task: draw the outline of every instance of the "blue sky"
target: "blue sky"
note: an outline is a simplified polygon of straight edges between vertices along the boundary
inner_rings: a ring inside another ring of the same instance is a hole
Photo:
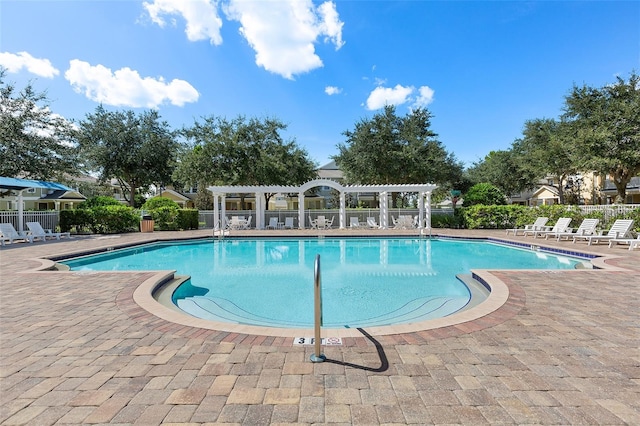
[[[288,124],[286,138],[294,138],[320,166],[331,159],[346,130],[352,130],[358,120],[370,118],[386,104],[394,104],[401,116],[417,106],[425,106],[433,114],[432,129],[446,148],[467,165],[484,157],[490,150],[507,149],[520,134],[527,119],[559,117],[565,97],[574,84],[601,87],[640,69],[640,2],[634,1],[348,1],[270,0],[27,1],[1,0],[0,5],[0,64],[9,70],[6,80],[22,87],[31,80],[38,90],[47,90],[53,111],[71,120],[81,120],[101,103],[108,108],[142,110],[153,107],[176,129],[203,116],[275,117]]]

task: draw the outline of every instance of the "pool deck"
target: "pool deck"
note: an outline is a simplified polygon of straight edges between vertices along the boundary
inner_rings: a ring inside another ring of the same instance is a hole
[[[640,424],[640,250],[629,251],[627,246],[613,247],[508,236],[502,231],[434,230],[434,234],[465,237],[490,237],[603,255],[608,269],[559,271],[491,271],[509,289],[508,300],[498,309],[478,319],[454,325],[398,334],[346,336],[341,346],[323,346],[327,362],[310,363],[313,346],[293,345],[293,337],[260,335],[200,328],[159,319],[133,301],[134,290],[154,277],[154,272],[120,272],[76,273],[35,270],[43,263],[36,259],[154,240],[211,236],[211,231],[135,233],[118,236],[82,236],[56,241],[11,244],[0,249],[0,424],[245,424],[583,424]],[[234,235],[318,235],[318,231],[237,231]],[[330,230],[322,235],[380,235],[381,231]],[[416,235],[416,231],[392,231],[384,235]]]

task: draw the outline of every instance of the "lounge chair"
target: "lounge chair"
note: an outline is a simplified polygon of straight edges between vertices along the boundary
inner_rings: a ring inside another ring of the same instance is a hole
[[[53,232],[49,229],[43,229],[39,222],[27,222],[27,226],[29,230],[31,235],[35,238],[41,238],[44,240],[47,238],[54,238],[59,241],[61,237],[66,237],[70,238],[70,232]]]
[[[634,238],[615,238],[610,240],[609,243],[609,248],[612,248],[614,244],[629,244],[629,250],[633,250],[635,248],[640,248],[640,234],[639,232],[637,236],[634,240]]]
[[[514,236],[518,235],[519,231],[525,232],[526,231],[547,230],[551,227],[545,226],[548,221],[548,217],[538,217],[533,224],[525,225],[525,228],[515,228],[506,230],[506,236],[509,232],[513,232]]]
[[[551,235],[551,237],[555,237],[558,242],[566,237],[567,240],[575,236],[583,236],[592,235],[596,232],[596,228],[599,222],[599,219],[584,219],[577,229],[573,232],[570,228],[565,232],[550,232],[545,234],[545,239],[548,239]]]
[[[284,228],[285,229],[293,229],[294,227],[294,218],[292,217],[285,217]]]
[[[575,242],[577,238],[582,238],[588,240],[588,245],[592,245],[592,243],[596,243],[596,244],[600,241],[609,241],[615,239],[630,238],[631,236],[630,232],[633,226],[634,221],[630,219],[617,219],[614,223],[607,233],[608,234],[603,234],[587,236],[581,237],[575,236],[573,240]]]
[[[278,229],[280,228],[280,224],[277,217],[271,217],[269,220],[269,224],[265,227],[268,229]]]
[[[377,223],[375,218],[373,217],[367,217],[367,226],[370,228],[379,228],[379,226]]]
[[[26,241],[32,244],[34,237],[23,232],[17,232],[11,223],[0,223],[0,231],[2,238],[0,239],[0,243],[4,246],[6,241],[9,241],[9,243],[13,243],[14,240],[19,240]]]
[[[536,238],[539,236],[543,236],[549,233],[558,233],[567,232],[572,219],[568,218],[560,217],[557,221],[555,225],[549,230],[541,230],[525,231],[524,235],[531,234]]]
[[[349,223],[350,228],[354,229],[358,229],[362,227],[357,216],[353,216],[349,218],[350,220],[350,225]]]

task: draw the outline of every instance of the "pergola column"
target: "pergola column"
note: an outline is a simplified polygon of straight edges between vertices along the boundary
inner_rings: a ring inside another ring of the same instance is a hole
[[[427,229],[431,229],[431,192],[427,192],[426,195],[427,200],[426,201],[426,207],[427,205],[426,212],[426,219],[425,224]]]
[[[388,229],[388,197],[386,191],[379,192],[380,208],[380,225],[382,229]]]
[[[426,195],[422,192],[418,192],[418,200],[419,216],[418,214],[419,220],[418,225],[418,229],[422,229],[423,227],[425,215],[424,208],[424,195]]]
[[[221,212],[220,223],[221,229],[225,230],[224,229],[226,224],[225,225],[226,215],[226,194],[222,193],[220,197],[221,201]]]
[[[219,195],[215,193],[213,195],[214,217],[214,231],[218,231],[222,228],[221,217],[220,215],[218,201],[219,203]]]
[[[346,205],[345,194],[342,190],[340,193],[340,199],[339,220],[339,229],[344,229],[346,226]]]
[[[298,217],[299,229],[305,229],[304,205],[304,192],[300,192],[298,195],[298,205],[299,203],[298,212]]]
[[[263,193],[257,192],[254,195],[255,199],[256,211],[256,221],[255,225],[256,229],[264,229],[265,207],[265,202],[264,198]]]

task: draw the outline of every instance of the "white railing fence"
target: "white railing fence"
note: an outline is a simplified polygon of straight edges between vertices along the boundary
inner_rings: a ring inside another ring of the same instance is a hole
[[[25,211],[23,214],[23,225],[26,231],[26,222],[39,222],[44,229],[48,229],[55,230],[59,224],[60,218],[59,211]],[[11,223],[17,231],[19,229],[19,217],[17,211],[0,211],[0,223]]]
[[[608,222],[612,221],[614,217],[622,216],[636,209],[640,208],[640,204],[625,204],[621,205],[583,205],[577,206],[586,214],[597,212],[602,212],[604,217],[604,221]]]

